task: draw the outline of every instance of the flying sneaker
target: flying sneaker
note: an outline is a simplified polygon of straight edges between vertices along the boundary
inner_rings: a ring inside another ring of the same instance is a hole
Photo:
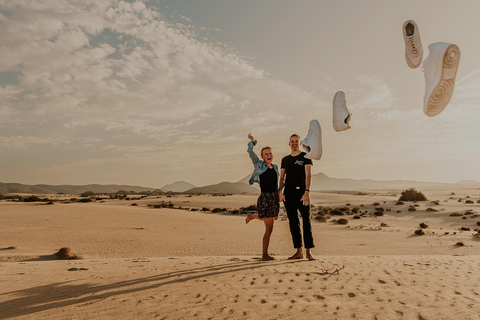
[[[417,24],[412,20],[407,20],[403,25],[403,33],[405,44],[405,57],[407,63],[410,68],[417,68],[421,65],[422,61],[423,53],[423,49],[418,28]]]
[[[346,105],[345,94],[343,91],[338,91],[335,95],[333,101],[333,125],[334,129],[338,132],[350,129],[349,123],[351,119],[352,114],[348,110]]]
[[[439,42],[429,45],[429,55],[424,61],[423,66],[426,85],[424,100],[424,113],[428,116],[432,117],[440,114],[448,104],[453,94],[456,75],[460,59],[460,49],[454,44]]]
[[[320,125],[318,121],[314,119],[310,122],[308,134],[306,138],[300,141],[306,153],[305,157],[309,159],[315,160],[319,160],[322,156],[322,136],[321,129]]]

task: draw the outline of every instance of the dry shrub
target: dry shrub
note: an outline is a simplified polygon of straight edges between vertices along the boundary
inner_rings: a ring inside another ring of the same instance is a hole
[[[376,216],[383,216],[384,214],[384,212],[382,211],[377,211],[373,214]]]
[[[460,241],[456,243],[456,246],[465,246],[463,242],[461,241]]]
[[[63,260],[69,260],[78,259],[82,259],[82,257],[78,255],[71,253],[71,251],[69,247],[64,247],[55,253],[55,254],[58,259]]]
[[[414,233],[417,235],[424,235],[425,233],[422,229],[418,229],[417,231],[416,229]]]
[[[402,201],[398,201],[397,200],[396,205],[404,205],[404,202]]]
[[[426,201],[427,199],[423,193],[418,191],[414,188],[412,188],[402,191],[401,196],[399,199],[399,201]]]
[[[438,210],[433,208],[430,208],[430,207],[425,210],[428,212],[438,212]]]
[[[419,226],[421,226],[419,227],[423,229],[428,228],[428,225],[422,222],[422,224],[421,222]]]
[[[356,219],[361,219],[361,216],[359,215],[354,215],[353,218]]]
[[[470,228],[468,227],[461,227],[460,230],[465,231],[470,231]]]
[[[321,216],[316,216],[314,219],[319,222],[325,222],[327,221],[327,217],[323,215]]]
[[[471,200],[466,200],[465,203],[468,204],[472,204],[475,202]]]
[[[408,208],[408,211],[417,211],[415,207],[411,206]]]
[[[463,213],[462,213],[454,212],[456,213],[452,213],[448,216],[455,217],[463,216]]]
[[[344,225],[348,224],[348,220],[346,219],[345,219],[341,218],[343,219],[338,219],[337,223],[339,224],[343,224]]]

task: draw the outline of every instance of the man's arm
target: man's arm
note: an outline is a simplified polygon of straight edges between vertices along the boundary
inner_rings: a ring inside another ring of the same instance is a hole
[[[311,177],[311,171],[312,165],[310,164],[306,165],[305,164],[305,168],[306,182],[305,180],[306,186],[306,190],[303,196],[302,197],[302,201],[305,206],[309,205],[310,203],[310,198],[309,193],[310,195]]]
[[[281,202],[285,201],[285,198],[283,193],[284,185],[285,173],[285,169],[283,168],[282,167],[280,173],[279,190],[279,202]]]

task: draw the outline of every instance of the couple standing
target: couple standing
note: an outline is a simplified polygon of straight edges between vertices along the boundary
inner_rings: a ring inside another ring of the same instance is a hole
[[[254,165],[254,172],[249,180],[249,184],[260,183],[261,193],[257,201],[258,216],[248,214],[246,220],[247,224],[253,219],[264,221],[266,230],[263,239],[263,247],[262,260],[275,260],[267,253],[274,222],[278,218],[280,202],[284,203],[287,213],[291,235],[296,253],[288,259],[303,259],[302,242],[302,237],[297,209],[301,213],[303,224],[303,240],[305,244],[307,260],[314,260],[310,250],[314,247],[310,218],[310,194],[312,160],[305,157],[305,152],[300,152],[300,136],[296,134],[291,135],[289,142],[291,154],[282,158],[280,173],[277,166],[272,163],[273,159],[272,149],[268,146],[261,149],[261,161],[252,149],[258,143],[251,134],[249,134],[248,153]],[[277,183],[279,177],[280,178],[279,187]]]

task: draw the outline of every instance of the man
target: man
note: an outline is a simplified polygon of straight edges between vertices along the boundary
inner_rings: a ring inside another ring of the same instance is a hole
[[[303,222],[303,239],[306,250],[306,258],[309,260],[314,260],[310,250],[314,247],[310,218],[310,193],[312,161],[305,157],[305,152],[300,152],[300,135],[294,134],[290,137],[289,144],[291,150],[291,154],[286,156],[282,159],[280,176],[279,197],[284,203],[289,221],[290,230],[294,246],[297,250],[295,254],[288,259],[303,259],[302,242],[302,236],[300,228],[300,224],[297,210],[300,211]]]

